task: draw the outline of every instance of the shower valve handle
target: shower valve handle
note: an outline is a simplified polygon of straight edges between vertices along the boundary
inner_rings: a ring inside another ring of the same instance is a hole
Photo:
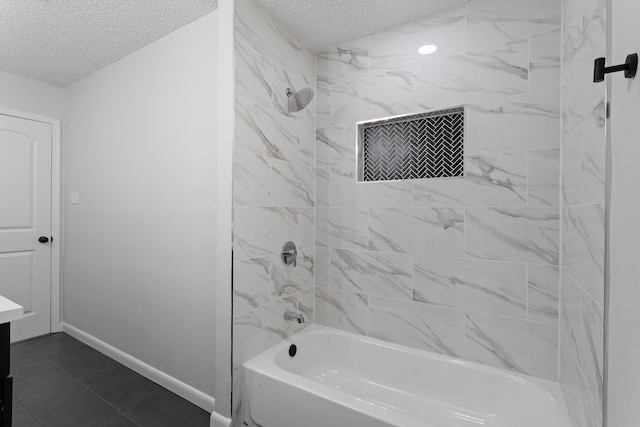
[[[285,265],[289,265],[293,264],[293,267],[296,267],[297,261],[297,249],[294,242],[289,241],[284,244],[281,253],[281,259]]]

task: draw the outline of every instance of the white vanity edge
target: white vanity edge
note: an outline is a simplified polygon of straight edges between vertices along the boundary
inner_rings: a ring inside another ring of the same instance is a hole
[[[23,307],[4,297],[0,295],[0,324],[6,323],[21,319],[23,318]]]

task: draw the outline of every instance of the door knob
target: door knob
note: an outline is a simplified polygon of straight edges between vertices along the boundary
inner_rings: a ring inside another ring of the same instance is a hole
[[[45,244],[43,243],[47,243],[49,242],[49,238],[45,236],[40,236],[38,240],[39,242]]]

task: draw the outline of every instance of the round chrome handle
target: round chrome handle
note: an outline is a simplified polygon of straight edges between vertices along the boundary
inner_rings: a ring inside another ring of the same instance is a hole
[[[39,242],[44,244],[49,242],[49,238],[45,236],[40,236],[38,240]]]
[[[296,267],[297,261],[297,250],[294,242],[288,240],[284,245],[281,251],[281,259],[285,265],[289,265],[293,264],[293,267]]]

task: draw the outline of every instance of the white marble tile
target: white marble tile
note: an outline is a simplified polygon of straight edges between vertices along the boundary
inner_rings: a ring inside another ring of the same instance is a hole
[[[528,152],[528,202],[529,206],[558,206],[560,202],[559,199],[560,177],[560,149],[548,149],[546,150],[534,150]]]
[[[604,0],[564,0],[562,13],[563,27],[563,39],[562,43],[563,51],[563,61],[566,63],[571,63],[577,60],[592,58],[606,55],[606,9]]]
[[[559,245],[559,213],[558,208],[535,208],[526,207],[522,208],[466,208],[465,236],[466,250],[467,255],[474,258],[553,265],[557,265],[559,257],[558,251]]]
[[[238,207],[234,208],[233,218],[234,224],[234,259],[236,260],[267,255],[271,253],[271,247],[270,230],[266,227],[258,223],[257,218],[268,217],[272,215],[273,208],[253,207]]]
[[[233,370],[240,368],[243,363],[280,341],[303,329],[307,325],[300,325],[294,322],[284,320],[284,313],[289,310],[298,311],[298,301],[296,297],[280,300],[258,308],[242,315],[234,316],[233,323],[234,338],[233,343]]]
[[[382,118],[415,112],[420,108],[412,101],[413,79],[412,71],[406,69],[397,69],[370,75],[364,78],[331,86],[331,121],[332,125]]]
[[[322,87],[350,81],[366,76],[369,69],[369,59],[367,47],[361,44],[357,41],[353,44],[348,44],[322,51],[317,53],[316,65],[317,81],[317,87]]]
[[[261,225],[269,229],[270,241],[269,249],[271,254],[280,253],[283,244],[288,241],[295,239],[298,234],[298,210],[290,208],[274,208],[269,211],[270,215],[261,218],[265,221]]]
[[[235,4],[235,43],[244,45],[251,55],[261,55],[285,68],[293,68],[299,66],[300,54],[300,49],[297,42],[271,14],[258,5],[252,0],[238,0]]]
[[[372,35],[362,39],[362,43],[368,46],[370,66],[371,71],[402,68],[436,57],[449,55],[466,51],[466,8],[457,8],[452,10],[425,17]],[[426,43],[437,45],[438,50],[428,58],[418,53],[418,49]]]
[[[299,162],[299,141],[295,133],[295,129],[282,125],[285,118],[272,108],[259,106],[249,99],[243,100],[237,99],[236,104],[236,121],[235,126],[236,132],[234,150],[246,152],[292,162]]]
[[[561,269],[561,289],[560,312],[561,325],[560,326],[560,341],[563,348],[571,351],[575,358],[585,342],[584,337],[584,329],[582,321],[582,297],[584,293],[580,287],[570,275],[565,271]]]
[[[557,148],[560,144],[560,94],[558,90],[552,90],[509,97],[473,104],[467,106],[466,127],[466,148],[468,154],[489,152],[516,151],[545,148]]]
[[[416,256],[414,261],[413,276],[413,300],[428,303],[487,313],[506,315],[525,319],[527,299],[526,264],[507,263],[464,259]]]
[[[274,206],[283,207],[313,207],[315,199],[314,190],[314,170],[308,167],[288,162],[272,160],[272,198]]]
[[[604,260],[605,256],[604,217],[604,204],[591,204],[578,206],[566,207],[562,209],[563,247],[563,267],[600,305],[604,305]]]
[[[369,237],[369,250],[420,254],[454,256],[462,256],[463,252],[464,216],[462,209],[438,208],[418,208],[402,209],[376,208],[370,210]]]
[[[310,87],[315,88],[316,84],[316,51],[311,48],[301,47],[300,51],[302,60],[301,63],[301,73],[304,79],[305,84]]]
[[[541,0],[534,2],[523,0],[474,0],[467,5],[468,18],[469,48],[492,46],[533,34],[537,34],[560,28],[561,8],[560,0]]]
[[[331,170],[327,168],[318,168],[315,170],[316,174],[316,198],[315,203],[317,207],[328,207],[331,205],[330,200],[330,195],[331,191],[330,184],[330,178]]]
[[[582,166],[581,187],[582,191],[581,203],[589,203],[604,202],[605,198],[605,182],[606,178],[605,174],[607,137],[606,136],[605,102],[604,98],[591,115],[586,117],[583,123],[582,132]]]
[[[582,319],[584,330],[584,340],[580,349],[580,354],[581,368],[584,374],[590,389],[594,394],[600,396],[604,394],[604,368],[603,364],[604,360],[604,309],[600,306],[589,296],[583,295],[582,302]]]
[[[315,262],[315,282],[317,287],[325,287],[323,288],[333,287],[330,276],[330,258],[331,249],[327,248],[319,247],[315,247],[315,254],[316,255]]]
[[[360,79],[349,83],[359,96],[363,100],[369,105],[368,113],[370,118],[382,118],[415,112],[421,109],[412,101],[413,87],[413,76],[412,69],[408,68],[406,69],[396,69],[384,72],[372,73],[364,79]],[[332,122],[335,124],[343,121],[339,119],[335,119],[338,114],[332,114]],[[332,113],[333,113],[336,104],[332,104]]]
[[[312,208],[298,208],[298,239],[294,242],[301,248],[313,247],[315,244],[315,210]]]
[[[517,153],[492,153],[468,156],[465,161],[466,176],[461,178],[415,180],[413,186],[414,206],[522,206],[527,204],[527,156],[525,152]]]
[[[316,213],[316,243],[321,246],[345,249],[356,249],[366,250],[368,243],[368,231],[369,215],[367,209],[351,208],[317,208]]]
[[[466,175],[467,187],[465,191],[465,205],[470,206],[521,206],[527,204],[527,157],[525,152],[518,153],[497,153],[481,155],[474,155],[466,157]]]
[[[235,48],[235,94],[237,98],[242,100],[251,99],[265,107],[271,107],[272,101],[272,83],[274,75],[273,64],[262,56],[257,54],[244,43],[236,43]]]
[[[557,324],[558,320],[559,306],[559,274],[558,267],[554,266],[528,265],[527,311],[528,319],[536,321],[547,322]]]
[[[336,207],[412,207],[413,202],[411,182],[406,181],[364,182],[358,182],[356,178],[356,166],[355,162],[351,160],[345,161],[336,161],[335,165],[331,168],[331,175],[330,179],[331,185],[331,206]]]
[[[367,296],[363,294],[343,292],[335,289],[317,287],[315,291],[315,321],[319,324],[365,335],[367,334],[368,314],[368,307]]]
[[[318,128],[316,132],[316,157],[317,167],[330,167],[335,165],[339,161],[351,160],[355,162],[356,156],[356,126],[354,122],[347,124],[326,128]]]
[[[343,124],[353,124],[359,121],[369,120],[375,118],[370,113],[371,107],[368,101],[362,98],[362,96],[353,85],[346,83],[342,83],[331,86],[331,122],[332,126]]]
[[[490,51],[473,51],[448,57],[439,58],[419,64],[414,67],[413,93],[415,104],[424,109],[441,108],[485,100],[503,96],[525,93],[528,89],[528,41],[523,39]]]
[[[331,90],[329,86],[322,88],[318,88],[316,92],[316,127],[319,129],[331,126]]]
[[[314,308],[315,304],[315,290],[312,288],[300,292],[298,295],[298,309],[305,317],[305,324],[311,324],[315,322]]]
[[[564,350],[561,344],[560,359],[560,375],[559,382],[572,424],[572,425],[584,427],[603,427],[603,418],[602,409],[603,397],[592,393],[587,384],[583,374],[573,356],[568,350]]]
[[[566,351],[571,353],[584,377],[586,385],[594,395],[603,395],[604,324],[604,310],[575,282],[573,278],[563,271],[562,281],[561,328],[561,342],[563,347],[562,351]]]
[[[568,207],[562,209],[563,265],[561,291],[561,385],[573,425],[600,427],[603,421],[601,379],[602,371],[598,360],[602,342],[601,333],[603,318],[594,310],[589,309],[603,304],[604,295],[604,219],[603,204]],[[592,83],[593,58],[607,56],[607,8],[604,0],[563,0],[562,54],[563,96],[562,205],[570,205],[604,201],[604,149],[605,145],[604,118],[606,85]]]
[[[299,159],[300,163],[308,167],[314,168],[316,165],[316,135],[315,126],[309,126],[304,123],[298,123],[299,153]]]
[[[558,29],[549,32],[533,35],[529,39],[530,44],[529,65],[529,90],[533,92],[550,89],[556,89],[560,87],[560,69],[561,31]]]
[[[472,313],[466,313],[466,359],[498,367],[539,377],[553,381],[557,381],[558,329],[555,325],[497,316]]]
[[[413,183],[413,201],[415,207],[425,207],[429,206],[436,207],[464,207],[467,203],[467,197],[469,184],[465,178],[440,178],[438,179],[431,179],[415,180]]]
[[[233,309],[235,315],[243,314],[253,309],[270,303],[271,262],[269,256],[249,259],[234,262],[233,267],[234,276],[233,279]]]
[[[314,287],[314,248],[308,248],[302,249],[298,248],[298,252],[296,265],[286,265],[282,260],[280,254],[275,254],[271,256],[271,294],[273,300],[286,296],[295,294],[300,291]]]
[[[570,130],[565,128],[563,130],[561,154],[561,166],[560,170],[561,174],[561,202],[563,206],[567,205],[580,204],[582,199],[582,147],[581,143],[582,137],[582,126]],[[567,122],[564,118],[562,122]]]
[[[249,399],[247,390],[244,386],[246,370],[241,367],[234,371],[232,377],[232,391],[233,395],[232,406],[232,421],[230,427],[236,427],[240,426],[249,427],[258,427],[251,418],[249,407]]]
[[[236,205],[253,206],[270,206],[272,203],[271,190],[271,159],[266,157],[258,156],[237,151],[234,155],[233,188],[234,202]]]
[[[376,338],[425,350],[454,357],[462,357],[464,353],[464,315],[463,311],[427,304],[369,296],[369,335]]]
[[[411,255],[342,250],[336,249],[331,251],[330,268],[330,274],[331,286],[347,292],[390,297],[411,300],[411,293],[412,259]]]
[[[234,210],[234,259],[237,260],[279,253],[283,243],[290,240],[295,240],[298,235],[298,214],[296,209],[236,206]]]

